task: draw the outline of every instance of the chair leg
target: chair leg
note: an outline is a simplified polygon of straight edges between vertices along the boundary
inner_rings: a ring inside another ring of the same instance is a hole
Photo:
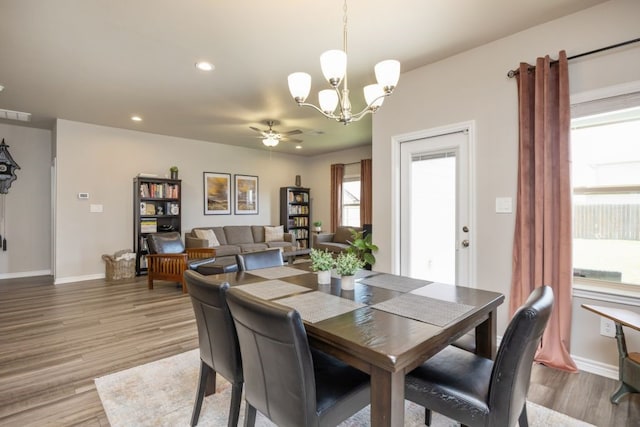
[[[242,383],[232,384],[232,391],[228,422],[228,427],[237,427],[239,416],[240,409],[242,398],[242,389],[243,385]]]
[[[148,289],[152,290],[153,288],[153,280],[151,274],[148,274],[147,279],[148,277],[147,283],[148,281]]]
[[[255,426],[256,416],[256,408],[251,405],[245,400],[245,415],[244,426],[247,427],[253,427]]]
[[[519,419],[519,427],[528,427],[528,420],[526,406],[526,401],[521,412]]]
[[[199,380],[194,407],[193,409],[191,421],[191,426],[197,425],[202,405],[209,376],[213,370],[205,363],[201,359]]]
[[[425,425],[430,427],[432,419],[432,414],[430,409],[426,408],[425,409]]]

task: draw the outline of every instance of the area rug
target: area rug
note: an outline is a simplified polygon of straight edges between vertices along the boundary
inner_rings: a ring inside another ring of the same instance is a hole
[[[199,361],[198,349],[188,352],[98,378],[95,383],[105,411],[112,427],[149,426],[189,426],[198,379]],[[218,375],[216,393],[205,398],[198,426],[226,426],[229,407],[230,384]],[[582,427],[591,425],[529,402],[528,404],[529,426],[534,427],[560,426],[569,427]],[[405,401],[405,426],[424,426],[424,410],[411,402]],[[340,427],[357,427],[369,425],[370,415],[368,406],[341,424]],[[437,427],[453,427],[459,424],[434,412],[431,426]],[[256,427],[271,427],[275,425],[258,413]],[[243,424],[244,402],[240,414],[239,426]]]

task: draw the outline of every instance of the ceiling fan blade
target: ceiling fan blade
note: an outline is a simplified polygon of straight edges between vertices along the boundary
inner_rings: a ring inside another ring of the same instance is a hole
[[[287,142],[298,143],[302,143],[303,141],[303,140],[292,138],[282,138],[281,141]]]
[[[286,132],[282,133],[282,135],[291,135],[302,134],[303,132],[302,130],[296,129],[297,130],[293,130]]]
[[[266,132],[258,128],[251,126],[248,127],[253,130],[262,134]]]

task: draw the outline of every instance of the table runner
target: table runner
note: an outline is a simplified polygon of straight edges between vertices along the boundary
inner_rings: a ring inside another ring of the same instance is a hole
[[[311,289],[279,280],[267,280],[267,281],[243,285],[235,286],[235,287],[262,299],[270,300],[297,293],[307,292]]]
[[[365,307],[365,304],[357,303],[351,300],[328,294],[321,292],[314,291],[306,293],[276,300],[277,303],[296,309],[300,314],[303,320],[314,323],[349,312],[361,307]]]
[[[380,274],[375,276],[360,279],[359,282],[364,284],[396,291],[405,292],[409,292],[432,283],[433,282],[387,274]]]
[[[474,308],[474,306],[435,299],[414,294],[405,294],[371,306],[372,308],[409,318],[442,327]]]
[[[275,279],[303,274],[307,274],[308,272],[303,270],[291,267],[285,266],[279,266],[277,267],[272,267],[259,269],[248,271],[250,274],[268,279]]]

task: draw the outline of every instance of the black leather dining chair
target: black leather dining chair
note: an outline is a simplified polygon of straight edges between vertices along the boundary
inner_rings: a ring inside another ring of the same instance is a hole
[[[534,290],[525,303],[517,310],[504,333],[495,361],[478,356],[455,346],[449,346],[419,367],[407,374],[405,381],[405,398],[425,407],[425,424],[430,426],[431,410],[458,421],[463,425],[490,427],[501,426],[510,427],[519,422],[520,427],[528,426],[526,407],[526,397],[530,382],[530,377],[534,356],[551,313],[554,298],[552,289],[548,286],[542,286]]]
[[[236,326],[244,369],[245,387],[245,426],[255,426],[256,409],[280,427],[335,426],[370,403],[370,380],[368,375],[328,355],[310,348],[304,326],[299,313],[293,309],[255,297],[237,288],[230,288],[227,294],[227,301]]]
[[[184,272],[184,277],[194,309],[197,328],[201,362],[199,380],[194,407],[192,413],[191,426],[197,425],[208,381],[215,392],[216,374],[220,374],[232,384],[232,393],[228,419],[228,427],[237,426],[239,416],[243,383],[243,373],[239,346],[234,323],[226,301],[226,290],[230,287],[227,282],[220,283],[191,270]]]
[[[247,271],[264,268],[280,266],[284,265],[282,254],[279,248],[274,249],[270,249],[262,251],[250,252],[240,254],[236,254],[236,262],[238,267],[238,271]]]

